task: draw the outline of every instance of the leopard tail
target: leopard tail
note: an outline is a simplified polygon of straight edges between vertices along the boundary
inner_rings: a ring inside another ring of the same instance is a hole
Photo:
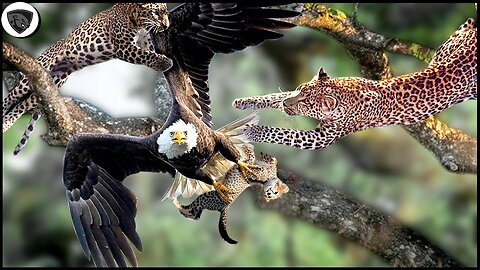
[[[228,234],[226,227],[227,223],[227,215],[228,207],[225,207],[220,213],[220,215],[218,227],[220,235],[225,241],[231,244],[235,244],[239,243],[237,241],[232,239]]]
[[[16,155],[24,148],[30,136],[34,129],[34,126],[41,116],[40,112],[36,109],[32,114],[29,122],[26,129],[25,130],[20,141],[15,148],[13,154]]]

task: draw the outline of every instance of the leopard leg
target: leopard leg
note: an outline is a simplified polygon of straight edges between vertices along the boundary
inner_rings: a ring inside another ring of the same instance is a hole
[[[222,183],[215,180],[213,180],[213,185],[216,191],[221,199],[228,203],[232,202],[234,200],[227,194],[232,194],[233,192],[232,190],[227,187]]]
[[[234,200],[230,198],[229,194],[233,194],[233,191],[227,187],[221,182],[216,181],[216,180],[211,177],[210,176],[204,168],[200,168],[195,171],[194,174],[188,175],[184,175],[191,178],[199,180],[214,187],[216,192],[219,196],[223,200],[228,203]]]
[[[6,132],[23,114],[34,107],[32,104],[36,104],[37,103],[32,103],[32,98],[30,97],[25,100],[21,102],[18,104],[4,116],[3,117],[3,132]]]
[[[250,177],[247,177],[247,172],[250,173],[253,177],[253,178],[258,180],[259,178],[257,174],[252,171],[252,169],[258,169],[260,168],[258,165],[248,164],[238,160],[237,165],[244,179],[250,179]]]
[[[34,127],[36,123],[41,117],[41,112],[37,107],[38,101],[35,95],[31,95],[26,101],[27,101],[26,107],[22,114],[28,111],[33,109],[33,114],[32,112],[31,118],[24,132],[20,141],[15,148],[13,154],[16,155],[25,147],[31,134],[33,133]],[[67,73],[63,73],[53,72],[54,76],[52,78],[57,87],[61,87],[66,81],[67,77],[71,72]]]
[[[266,108],[277,109],[283,112],[283,102],[286,98],[297,96],[299,93],[299,91],[290,91],[288,92],[282,92],[259,96],[235,99],[232,103],[233,107],[244,110],[245,109],[262,109]]]
[[[29,86],[28,81],[24,76],[23,78],[15,88],[11,91],[8,94],[4,99],[3,102],[3,116],[7,115],[20,101],[24,96],[30,93],[29,90]]]
[[[160,72],[165,72],[173,66],[173,61],[166,56],[155,52],[143,49],[136,45],[132,46],[129,46],[128,52],[124,51],[120,49],[116,51],[116,55],[119,59],[135,64],[140,64],[145,65],[156,70]],[[135,57],[130,56],[135,54]]]
[[[277,144],[281,144],[297,148],[311,150],[325,148],[344,135],[333,128],[324,126],[313,130],[297,130],[274,127],[253,125],[250,125],[245,129],[244,134],[251,140],[257,142],[263,142]]]

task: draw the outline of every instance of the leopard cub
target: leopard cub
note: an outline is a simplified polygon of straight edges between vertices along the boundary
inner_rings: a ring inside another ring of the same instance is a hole
[[[223,184],[233,192],[230,194],[231,202],[227,202],[220,197],[216,191],[212,191],[199,195],[190,205],[182,205],[174,199],[174,203],[179,210],[181,214],[187,218],[195,220],[199,219],[204,209],[206,209],[220,212],[220,217],[218,226],[220,235],[225,241],[231,244],[236,244],[237,242],[229,237],[226,229],[227,217],[227,211],[230,204],[246,189],[254,184],[258,184],[263,185],[264,194],[264,198],[267,202],[278,198],[289,191],[288,186],[283,183],[277,176],[277,162],[276,158],[267,154],[261,154],[261,160],[255,160],[253,150],[248,149],[249,159],[246,163],[257,165],[259,168],[252,169],[253,173],[247,173],[247,179],[243,178],[242,174],[237,165],[235,165],[227,171],[224,177]]]

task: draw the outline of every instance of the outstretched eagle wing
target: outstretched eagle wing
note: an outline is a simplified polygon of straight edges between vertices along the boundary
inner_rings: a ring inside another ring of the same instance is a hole
[[[135,229],[136,197],[122,182],[127,176],[143,171],[156,172],[169,172],[173,177],[175,169],[152,154],[145,139],[127,136],[103,134],[81,134],[73,137],[67,145],[64,161],[63,179],[67,194],[69,207],[75,231],[87,258],[93,258],[94,263],[98,266],[126,266],[123,254],[132,265],[137,267],[137,261],[134,253],[127,239],[129,239],[138,250],[142,250],[141,241]]]
[[[189,104],[189,108],[208,126],[212,128],[212,121],[208,83],[208,70],[210,62],[215,53],[231,53],[242,50],[250,46],[255,46],[267,40],[277,39],[284,36],[274,30],[293,28],[293,24],[274,19],[293,17],[300,14],[294,11],[266,8],[284,3],[272,1],[259,3],[187,3],[176,8],[170,12],[171,33],[175,36],[175,57],[184,70],[186,70],[194,88],[191,96],[195,102]]]

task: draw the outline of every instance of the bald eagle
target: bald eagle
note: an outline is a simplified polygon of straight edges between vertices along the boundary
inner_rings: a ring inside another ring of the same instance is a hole
[[[275,4],[211,3],[186,3],[169,12],[170,28],[153,36],[156,49],[173,59],[173,66],[165,74],[173,101],[169,115],[162,128],[149,136],[141,137],[107,134],[77,134],[70,139],[67,145],[64,159],[63,178],[74,228],[86,256],[98,266],[127,266],[123,256],[133,265],[137,265],[136,257],[127,239],[129,239],[138,250],[142,250],[142,245],[135,228],[136,196],[121,183],[127,176],[140,172],[164,172],[174,175],[178,172],[185,177],[199,180],[214,187],[226,200],[229,190],[219,182],[215,181],[208,171],[207,162],[216,161],[219,154],[228,160],[238,164],[244,172],[250,168],[240,160],[242,155],[225,132],[212,130],[212,118],[210,114],[210,101],[207,84],[209,63],[215,53],[229,53],[257,45],[266,40],[279,38],[283,35],[272,30],[287,29],[295,25],[273,19],[297,16],[297,12],[276,9],[264,8]],[[237,121],[235,127],[239,127],[245,122]]]

